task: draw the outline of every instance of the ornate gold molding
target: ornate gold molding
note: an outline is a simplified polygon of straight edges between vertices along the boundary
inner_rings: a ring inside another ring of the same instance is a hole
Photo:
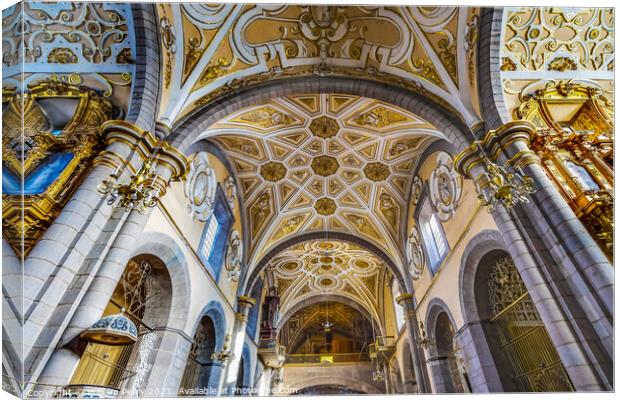
[[[112,114],[112,104],[90,89],[54,79],[27,86],[25,94],[3,89],[5,107],[3,113],[3,156],[4,174],[23,185],[17,190],[3,187],[3,236],[19,256],[26,255],[57,216],[83,178],[94,156],[101,148],[102,143],[99,128]],[[46,184],[37,186],[36,180],[46,180]],[[44,179],[50,174],[56,174],[50,179]]]
[[[532,139],[531,148],[542,160],[543,169],[608,257],[613,258],[613,184],[614,180],[613,167],[613,104],[603,96],[600,90],[568,81],[552,84],[524,98],[524,102],[516,112],[520,117],[529,119],[536,127],[535,135]]]

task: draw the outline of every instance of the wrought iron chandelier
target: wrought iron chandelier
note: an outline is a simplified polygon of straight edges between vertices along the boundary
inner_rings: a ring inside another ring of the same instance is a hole
[[[416,341],[416,343],[420,346],[424,348],[428,348],[430,346],[435,344],[435,341],[428,338],[423,322],[419,322],[420,329],[421,335]]]
[[[385,377],[385,375],[383,371],[381,370],[379,362],[376,362],[376,367],[372,374],[372,377],[373,381],[377,382],[381,382],[384,381]]]
[[[159,198],[159,190],[155,185],[158,176],[154,174],[154,166],[157,160],[154,156],[160,148],[158,147],[153,155],[146,160],[138,171],[130,177],[129,183],[119,183],[118,180],[121,172],[128,162],[119,167],[116,171],[101,182],[97,188],[98,192],[108,197],[107,204],[123,209],[127,212],[135,209],[142,214],[146,214],[147,210],[156,206]],[[135,150],[135,146],[133,147],[131,155]]]

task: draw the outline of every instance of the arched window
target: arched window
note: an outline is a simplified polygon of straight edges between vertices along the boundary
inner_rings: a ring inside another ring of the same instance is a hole
[[[421,232],[430,271],[434,275],[448,253],[449,247],[443,228],[438,216],[433,209],[429,198],[425,197],[417,215],[417,222]]]
[[[216,281],[219,280],[222,263],[223,261],[230,230],[234,221],[235,220],[224,192],[219,184],[218,184],[213,213],[206,223],[199,246],[199,256]]]

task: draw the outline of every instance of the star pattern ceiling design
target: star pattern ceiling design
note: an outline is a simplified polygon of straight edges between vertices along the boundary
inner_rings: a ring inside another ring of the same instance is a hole
[[[312,76],[352,76],[384,82],[419,92],[454,110],[463,120],[472,125],[480,121],[477,99],[475,59],[480,9],[473,7],[329,6],[174,3],[157,5],[162,45],[164,84],[159,120],[170,125],[195,109],[243,85],[254,84],[287,77]]]
[[[320,295],[322,299],[329,299],[330,294],[336,294],[344,296],[363,306],[377,321],[381,320],[379,312],[379,300],[382,296],[383,283],[387,270],[385,264],[372,253],[360,246],[346,242],[323,240],[315,240],[301,243],[288,248],[270,261],[270,266],[267,271],[281,299],[281,306],[280,315],[284,315],[298,303],[313,296]]]
[[[404,234],[401,226],[411,185],[411,172],[420,153],[435,139],[443,137],[432,125],[415,115],[377,100],[337,94],[316,94],[274,99],[270,102],[243,109],[214,124],[198,139],[210,137],[226,152],[236,173],[244,201],[249,228],[251,258],[256,260],[274,245],[292,236],[307,232],[331,230],[359,235],[376,244],[391,254],[401,254],[398,238]],[[315,121],[321,121],[328,129],[318,129]]]

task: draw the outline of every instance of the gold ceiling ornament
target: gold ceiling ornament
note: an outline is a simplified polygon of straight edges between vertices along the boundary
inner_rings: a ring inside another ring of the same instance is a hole
[[[613,188],[614,182],[613,159],[613,104],[605,98],[600,90],[572,81],[552,82],[532,95],[522,97],[525,101],[517,110],[518,116],[532,122],[538,128],[531,144],[532,149],[541,158],[543,168],[573,210],[608,257],[613,258]]]
[[[339,130],[339,126],[336,120],[330,117],[326,116],[322,116],[317,118],[313,119],[309,127],[310,131],[316,136],[321,138],[326,139],[336,136]]]
[[[578,9],[557,7],[522,7],[520,8],[506,8],[504,12],[504,34],[501,52],[502,57],[509,57],[516,62],[516,71],[545,71],[545,63],[555,59],[554,54],[564,57],[569,53],[577,68],[584,70],[605,70],[609,62],[613,60],[614,24],[614,8],[582,8]]]
[[[78,61],[77,57],[74,52],[67,48],[54,48],[48,55],[48,63],[70,64],[74,64]]]
[[[567,71],[572,70],[572,71],[577,70],[577,66],[574,60],[568,57],[557,57],[550,62],[548,66],[548,70],[553,71],[563,72]]]
[[[339,167],[339,164],[336,158],[330,156],[326,156],[322,155],[317,157],[312,160],[311,167],[314,172],[318,175],[325,177],[335,174]]]
[[[295,121],[292,117],[281,111],[270,106],[264,106],[241,114],[230,121],[235,122],[244,123],[255,126],[259,128],[266,129],[281,126],[291,125]]]
[[[3,236],[18,255],[27,255],[32,248],[58,215],[83,178],[96,154],[102,147],[102,136],[98,127],[113,115],[111,102],[89,89],[52,78],[28,86],[25,93],[18,93],[14,90],[3,89],[3,162],[4,166],[3,189]]]
[[[390,171],[388,166],[380,162],[372,162],[374,163],[369,163],[365,166],[363,170],[366,177],[370,180],[375,182],[379,182],[384,180],[390,175]]]
[[[325,215],[325,216],[334,214],[336,210],[337,206],[334,200],[330,198],[324,197],[316,200],[314,208],[320,215]]]
[[[273,182],[277,182],[281,180],[285,177],[286,173],[286,168],[283,164],[279,162],[275,162],[271,161],[261,166],[260,173],[263,178],[268,181]]]
[[[502,63],[500,67],[501,72],[502,71],[515,71],[517,70],[517,66],[513,60],[509,57],[503,57],[502,59]]]
[[[174,25],[179,43],[177,47],[179,54],[173,58],[182,62],[173,63],[171,85],[166,92],[179,94],[168,98],[170,102],[162,105],[160,118],[170,124],[189,114],[219,97],[241,88],[246,88],[264,82],[304,76],[352,76],[390,84],[423,94],[459,113],[468,124],[479,118],[470,99],[475,92],[470,83],[471,69],[467,66],[476,46],[469,43],[469,50],[465,51],[458,47],[467,45],[456,40],[467,30],[468,41],[475,42],[477,30],[471,16],[479,12],[474,8],[446,7],[447,11],[427,12],[422,7],[352,6],[308,6],[292,5],[277,7],[272,5],[205,7],[182,4],[174,4],[164,9],[158,7],[159,17],[166,16]],[[216,79],[199,80],[212,67],[219,68]],[[462,60],[466,66],[461,79],[456,68]],[[225,59],[227,67],[219,66],[214,60]]]
[[[285,314],[295,306],[313,296],[338,294],[351,299],[364,306],[375,318],[379,311],[379,300],[382,295],[383,286],[381,280],[386,266],[376,255],[364,248],[346,242],[320,239],[301,243],[290,247],[272,259],[269,264],[274,267],[270,271],[273,275],[274,281],[281,299],[281,315]]]
[[[401,114],[382,106],[380,106],[358,116],[354,121],[359,125],[371,126],[377,128],[381,128],[407,121],[407,117]]]

